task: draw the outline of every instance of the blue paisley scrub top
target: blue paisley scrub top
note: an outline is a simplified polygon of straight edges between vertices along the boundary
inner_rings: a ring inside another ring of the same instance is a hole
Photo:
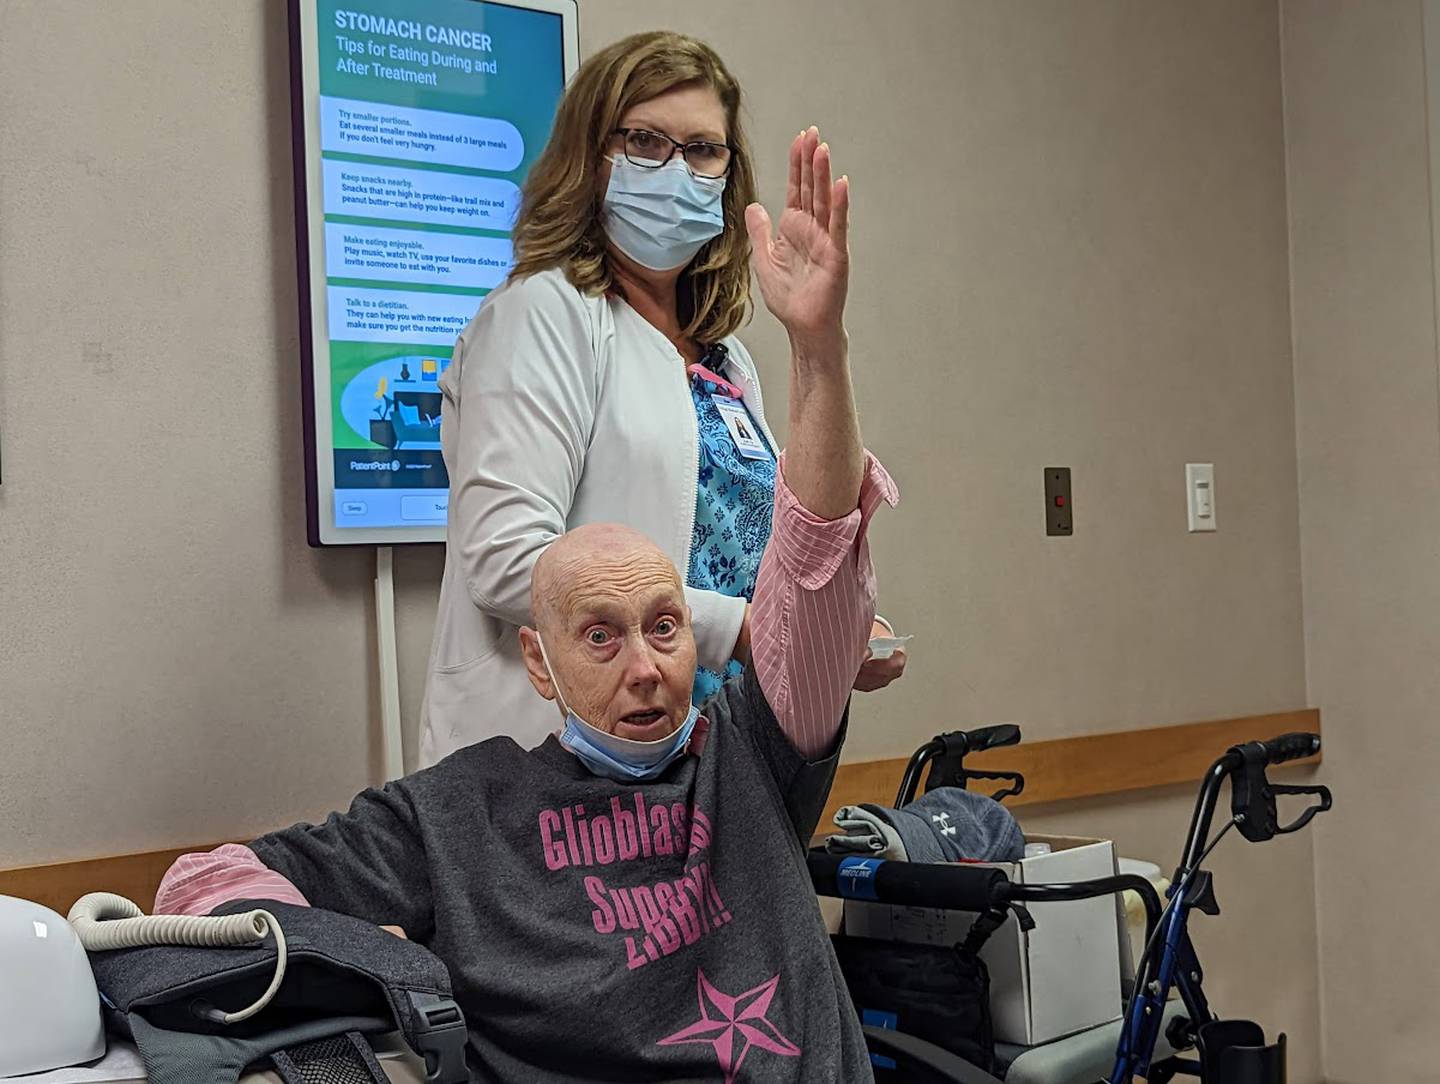
[[[720,392],[719,387],[698,374],[690,374],[691,391],[699,430],[699,464],[696,508],[687,580],[688,586],[751,600],[763,552],[770,536],[776,479],[775,451],[757,425],[753,427],[771,454],[760,460],[741,455],[712,396]],[[701,704],[718,690],[725,679],[741,672],[741,666],[732,660],[724,674],[700,667],[691,693],[694,704]]]

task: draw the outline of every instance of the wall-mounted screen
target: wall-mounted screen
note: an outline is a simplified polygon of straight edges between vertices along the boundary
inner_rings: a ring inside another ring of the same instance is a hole
[[[311,545],[444,541],[449,486],[440,449],[441,378],[456,340],[487,293],[502,282],[512,263],[511,231],[524,177],[545,144],[565,82],[578,64],[576,0],[363,0],[291,0],[291,58],[299,257],[308,534]]]

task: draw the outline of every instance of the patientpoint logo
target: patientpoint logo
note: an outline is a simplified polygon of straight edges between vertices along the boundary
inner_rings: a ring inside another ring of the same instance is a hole
[[[389,462],[365,461],[357,461],[351,460],[349,466],[352,471],[400,471],[401,464],[397,459]]]

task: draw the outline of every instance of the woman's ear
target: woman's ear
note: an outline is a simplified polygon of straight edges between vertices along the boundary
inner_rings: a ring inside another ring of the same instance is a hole
[[[530,627],[520,627],[519,634],[522,656],[530,682],[539,694],[546,700],[555,701],[557,697],[557,690],[541,649],[538,632]]]

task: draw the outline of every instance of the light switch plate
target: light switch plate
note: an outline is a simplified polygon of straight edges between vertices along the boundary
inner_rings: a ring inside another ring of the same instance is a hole
[[[1216,531],[1216,511],[1214,465],[1210,463],[1188,463],[1186,467],[1186,485],[1188,516],[1188,528],[1191,533]]]

